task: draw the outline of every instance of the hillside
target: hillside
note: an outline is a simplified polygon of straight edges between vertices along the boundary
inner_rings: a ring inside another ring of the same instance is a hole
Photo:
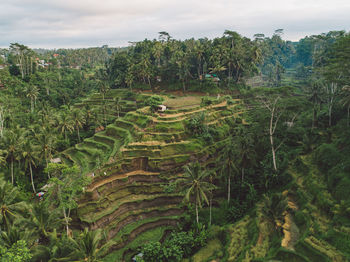
[[[79,201],[78,218],[83,224],[91,229],[104,228],[108,233],[108,241],[109,251],[125,249],[139,234],[159,227],[164,228],[175,227],[182,216],[184,209],[180,204],[183,198],[181,193],[166,193],[164,188],[170,181],[180,177],[183,171],[182,167],[191,161],[198,160],[205,165],[209,165],[223,146],[228,135],[230,128],[242,122],[242,111],[239,100],[230,100],[229,105],[225,99],[214,100],[213,104],[206,106],[201,106],[201,97],[187,97],[166,98],[164,105],[170,105],[164,113],[153,113],[146,107],[127,112],[123,117],[118,118],[103,131],[98,133],[72,148],[64,151],[61,155],[67,163],[71,161],[80,166],[82,170],[90,175],[93,169],[94,177],[92,183],[87,187],[85,196]],[[193,137],[185,128],[186,122],[192,117],[204,112],[206,125],[219,127],[222,131],[212,142],[206,143]],[[97,158],[101,160],[100,167],[94,166]],[[86,100],[98,102],[96,97],[95,100]]]

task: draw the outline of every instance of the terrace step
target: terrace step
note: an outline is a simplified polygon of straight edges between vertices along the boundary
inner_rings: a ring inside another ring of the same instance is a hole
[[[149,172],[142,170],[136,170],[131,172],[122,174],[115,174],[104,179],[100,181],[92,182],[94,183],[90,184],[87,190],[89,192],[91,192],[100,187],[106,184],[113,182],[114,180],[126,178],[130,176],[137,175],[159,175],[159,173],[155,172]]]

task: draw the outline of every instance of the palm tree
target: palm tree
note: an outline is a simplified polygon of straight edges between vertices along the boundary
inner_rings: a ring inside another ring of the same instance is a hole
[[[20,148],[22,141],[23,136],[22,135],[22,130],[18,126],[15,130],[11,130],[6,132],[3,140],[4,148],[6,148],[6,152],[5,150],[7,160],[10,161],[11,179],[12,184],[14,184],[14,161],[18,159],[20,152]]]
[[[34,184],[33,175],[32,166],[36,167],[37,156],[37,152],[35,147],[33,146],[31,141],[29,140],[27,140],[23,146],[22,151],[22,156],[24,160],[25,167],[25,171],[29,166],[31,182],[34,194],[36,191]]]
[[[276,193],[277,194],[269,195],[271,196],[265,195],[264,197],[263,204],[262,202],[261,212],[264,218],[274,226],[276,230],[282,227],[283,223],[284,215],[288,207],[288,203],[286,198],[284,195]]]
[[[30,240],[31,236],[31,235],[27,230],[23,230],[21,229],[17,226],[11,225],[13,226],[8,227],[6,231],[0,231],[0,243],[4,246],[8,248],[11,248],[12,245],[16,243],[20,240],[24,240],[27,242]]]
[[[116,97],[114,98],[116,113],[117,111],[117,116],[119,119],[121,109],[122,109],[121,103],[119,102],[121,102],[121,98],[120,97]]]
[[[253,139],[250,133],[244,128],[238,128],[238,129],[234,138],[235,140],[235,144],[238,160],[239,166],[241,170],[241,181],[243,184],[245,172],[245,169],[254,164],[255,164],[255,152],[253,147],[254,143]]]
[[[211,174],[205,170],[201,170],[201,165],[197,162],[188,164],[184,168],[184,173],[182,178],[178,179],[176,183],[181,185],[185,190],[185,195],[184,200],[188,203],[191,199],[191,195],[194,195],[195,208],[196,212],[196,219],[197,225],[199,222],[198,210],[200,206],[201,207],[203,202],[207,203],[209,206],[209,202],[206,193],[211,190],[215,189],[214,185],[204,180]]]
[[[105,96],[108,91],[110,88],[110,87],[107,82],[107,81],[100,80],[98,83],[99,88],[100,92],[102,95],[103,101],[105,98]]]
[[[35,230],[39,235],[39,240],[48,238],[51,230],[53,231],[55,229],[62,223],[62,219],[59,216],[57,210],[49,210],[46,202],[42,201],[32,206],[29,210],[29,215],[31,216],[27,219],[22,220],[22,224],[29,230]]]
[[[45,160],[46,166],[47,168],[48,166],[49,159],[53,158],[52,157],[52,154],[55,149],[54,146],[54,135],[49,130],[49,129],[44,128],[41,133],[37,134],[35,137],[35,143],[38,147],[39,155],[40,158]],[[48,177],[50,178],[50,176],[48,173]]]
[[[73,133],[72,132],[74,129],[74,124],[69,116],[67,112],[62,112],[58,117],[58,124],[57,126],[60,131],[61,134],[64,134],[64,137],[67,142],[67,132]]]
[[[10,224],[17,218],[18,218],[27,210],[27,206],[25,202],[21,201],[18,200],[19,194],[18,190],[10,184],[2,179],[0,179],[0,225],[6,228],[9,228]]]
[[[101,230],[89,231],[88,228],[85,228],[78,240],[73,240],[73,245],[77,255],[78,258],[79,256],[79,261],[95,262],[100,261],[99,259],[103,246],[99,248],[99,243],[101,242],[102,238]]]
[[[230,194],[231,186],[231,178],[233,174],[238,173],[237,164],[237,151],[234,143],[232,137],[231,137],[226,145],[223,149],[221,154],[219,160],[222,164],[222,169],[221,171],[222,175],[226,176],[227,178],[227,202],[229,203],[230,202],[231,192]]]
[[[52,233],[48,233],[49,243],[44,245],[37,245],[33,247],[31,251],[33,255],[32,261],[36,261],[61,262],[65,262],[76,261],[76,256],[75,252],[73,248],[73,244],[72,239],[67,237],[63,233],[60,238],[59,238],[55,229]]]
[[[26,95],[29,99],[30,97],[31,105],[31,113],[35,112],[34,111],[34,106],[37,98],[39,94],[39,90],[36,86],[32,85],[28,85],[25,89]]]
[[[313,116],[312,129],[316,127],[317,125],[317,112],[319,111],[321,102],[322,102],[321,95],[321,84],[318,82],[314,82],[311,86],[311,90],[309,91],[309,95],[308,100],[312,102],[313,104]]]
[[[75,128],[77,132],[78,141],[80,144],[80,138],[79,129],[82,128],[84,123],[85,123],[85,119],[84,116],[80,110],[81,109],[74,109],[71,113],[70,117]]]

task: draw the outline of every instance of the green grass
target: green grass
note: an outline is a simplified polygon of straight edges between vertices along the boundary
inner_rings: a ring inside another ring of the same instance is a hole
[[[126,250],[130,249],[131,251],[129,256],[125,257],[125,261],[131,261],[130,255],[132,255],[133,252],[137,253],[138,248],[144,245],[145,243],[152,242],[160,241],[165,231],[172,228],[173,227],[163,226],[162,227],[158,227],[147,231],[142,233],[136,238],[131,242],[123,248],[113,252],[108,255],[104,258],[103,259],[104,262],[111,262],[122,261],[123,259],[123,255]]]
[[[201,262],[212,261],[212,259],[216,258],[214,254],[218,254],[219,257],[221,257],[223,248],[222,244],[220,240],[216,238],[216,239],[209,240],[207,244],[199,250],[196,254],[192,256],[191,261],[194,262]]]

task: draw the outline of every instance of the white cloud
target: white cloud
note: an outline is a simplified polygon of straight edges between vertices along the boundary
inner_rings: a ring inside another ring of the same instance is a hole
[[[336,0],[332,2],[324,0],[292,0],[288,1],[274,0],[248,0],[244,1],[232,0],[219,0],[215,1],[203,0],[180,0],[176,1],[154,0],[35,0],[2,0],[0,11],[0,46],[7,46],[12,42],[19,42],[34,47],[77,47],[98,46],[104,44],[108,44],[112,46],[126,45],[128,41],[137,41],[146,38],[156,38],[159,31],[168,31],[173,37],[183,39],[193,37],[213,37],[222,35],[225,29],[234,30],[245,36],[252,37],[254,33],[264,33],[270,36],[276,28],[285,28],[285,39],[296,40],[307,35],[336,30],[350,30],[350,1]]]

